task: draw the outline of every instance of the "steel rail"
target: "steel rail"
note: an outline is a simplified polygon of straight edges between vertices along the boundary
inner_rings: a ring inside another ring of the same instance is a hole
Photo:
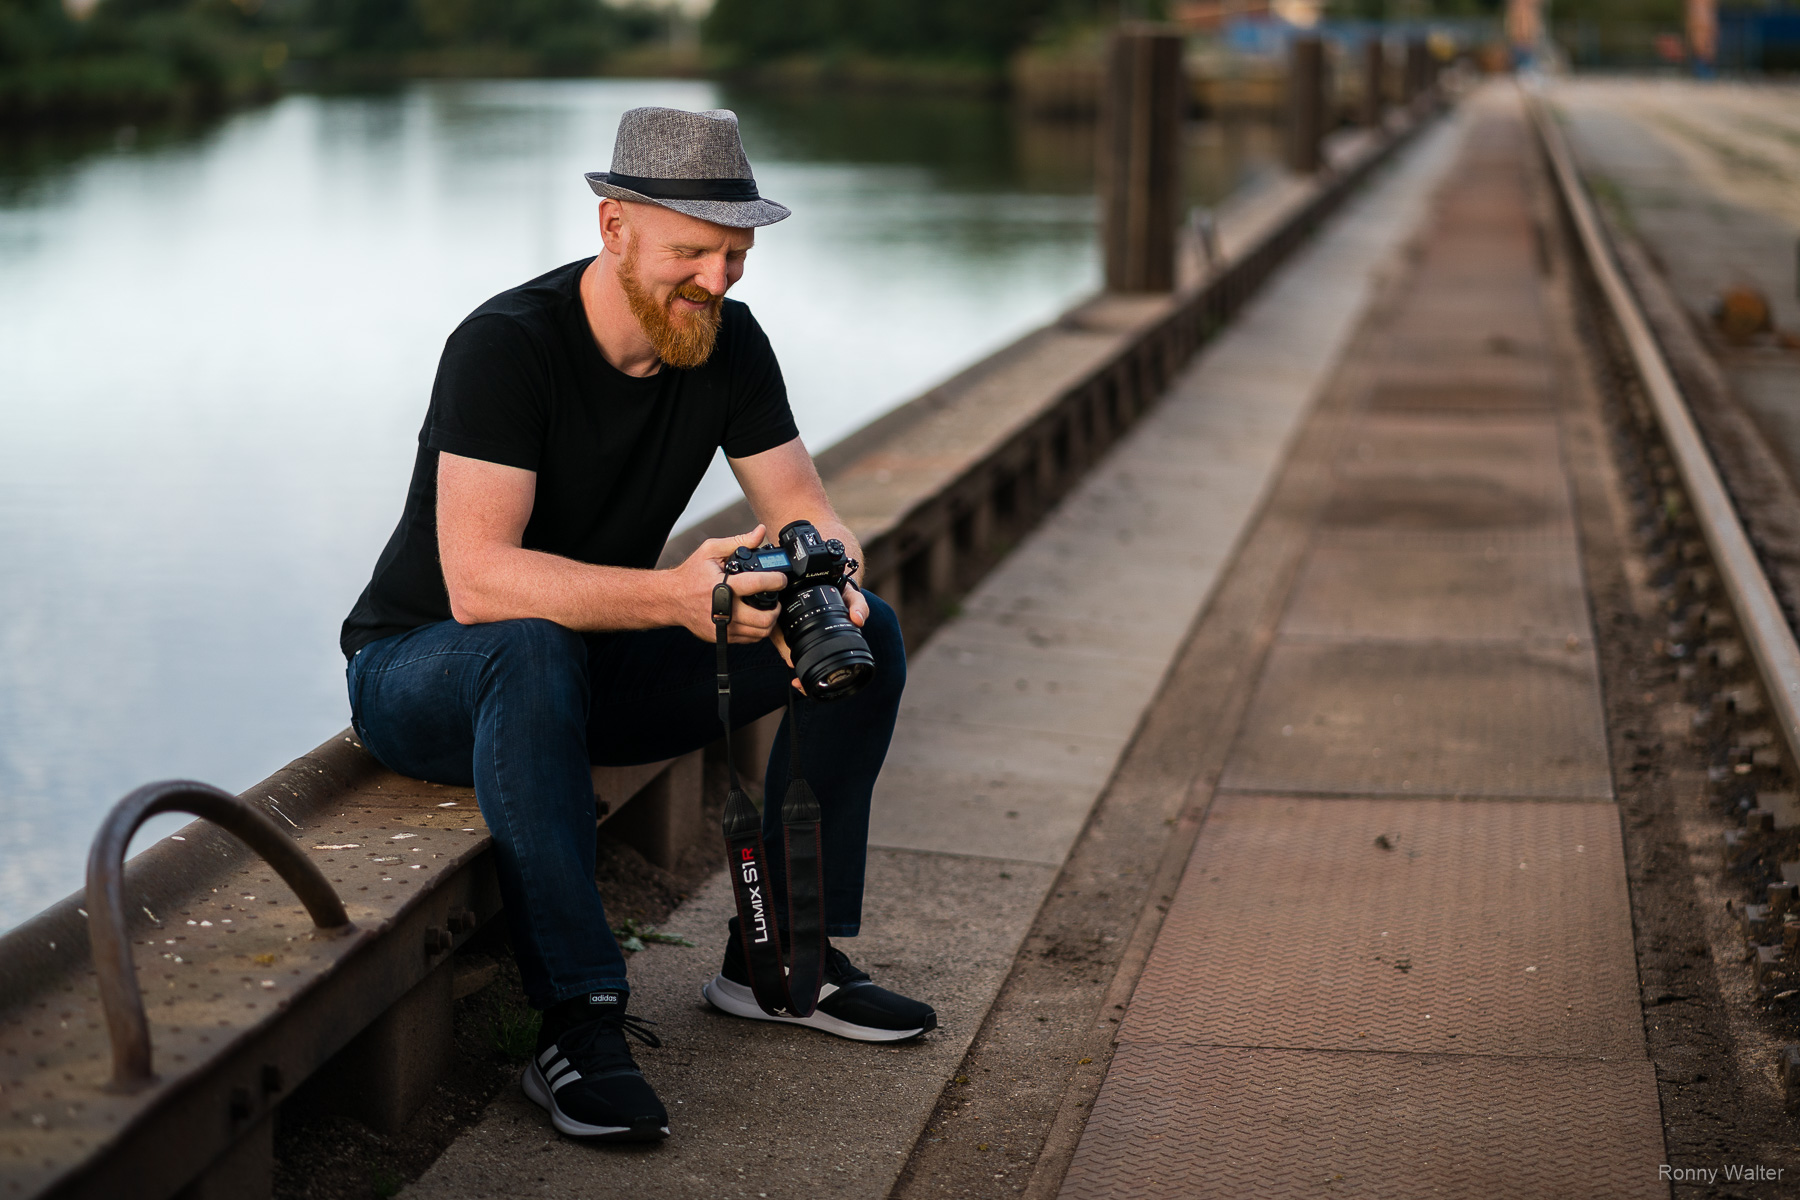
[[[1563,204],[1577,232],[1584,255],[1622,335],[1700,528],[1764,687],[1791,764],[1800,764],[1800,648],[1657,341],[1610,251],[1609,243],[1576,169],[1566,140],[1544,101],[1532,97],[1528,107],[1556,179]]]
[[[131,837],[147,819],[165,812],[184,812],[207,819],[243,840],[293,888],[320,932],[347,933],[352,924],[336,891],[317,866],[267,816],[223,790],[198,782],[177,780],[144,785],[124,797],[105,818],[91,846],[85,879],[90,942],[100,997],[111,1044],[113,1073],[107,1090],[133,1093],[154,1082],[150,1033],[128,933],[123,863]]]

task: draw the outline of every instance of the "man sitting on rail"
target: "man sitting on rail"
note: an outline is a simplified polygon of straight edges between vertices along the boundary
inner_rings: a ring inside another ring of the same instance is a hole
[[[746,306],[723,296],[741,276],[756,228],[786,218],[789,209],[759,197],[732,113],[639,108],[621,118],[611,170],[586,176],[599,201],[600,254],[559,268],[486,301],[447,338],[422,431],[403,515],[342,631],[354,727],[367,749],[400,774],[474,788],[493,842],[511,938],[530,1002],[545,1013],[538,1047],[523,1084],[563,1133],[610,1141],[652,1140],[668,1135],[667,1112],[633,1061],[624,1033],[660,1044],[627,1009],[628,974],[595,886],[594,798],[589,764],[626,765],[675,758],[718,737],[712,599],[726,556],[794,520],[808,520],[861,558],[854,534],[837,519],[795,426],[772,347]],[[799,762],[821,803],[824,932],[847,939],[859,932],[871,792],[891,738],[906,672],[901,634],[891,608],[850,581],[844,599],[878,663],[873,682],[853,697],[807,708]],[[782,574],[729,575],[733,723],[743,724],[782,706],[796,680],[773,613],[744,604],[742,596],[783,586]],[[932,1008],[875,986],[834,947],[817,1011],[797,1023],[868,1041],[900,1040],[936,1027]],[[668,534],[721,446],[760,525],[738,537],[708,540],[674,569],[654,569]],[[757,1006],[735,937],[705,997],[728,1014],[772,1020]],[[790,731],[785,720],[770,759],[766,794],[779,799],[787,787]],[[777,804],[766,805],[777,911],[784,899]]]

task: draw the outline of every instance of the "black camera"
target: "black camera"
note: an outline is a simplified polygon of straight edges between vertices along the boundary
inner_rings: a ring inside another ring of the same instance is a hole
[[[779,545],[768,545],[754,550],[740,546],[722,565],[727,574],[770,571],[785,574],[789,582],[778,592],[762,592],[743,597],[745,603],[765,611],[779,608],[778,624],[792,654],[795,671],[808,698],[821,701],[845,698],[859,691],[874,675],[875,661],[864,638],[850,617],[841,588],[845,578],[857,568],[839,539],[824,540],[812,523],[798,519],[780,530]]]

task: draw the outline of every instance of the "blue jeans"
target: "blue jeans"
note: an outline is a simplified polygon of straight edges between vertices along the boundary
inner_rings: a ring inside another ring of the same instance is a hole
[[[625,765],[665,760],[700,748],[719,737],[714,646],[679,628],[583,635],[544,619],[525,619],[466,626],[447,620],[376,641],[355,654],[346,669],[353,724],[367,749],[401,775],[473,788],[493,841],[508,924],[528,997],[539,1008],[595,990],[628,989],[625,964],[595,886],[595,813],[590,764]],[[830,937],[852,937],[859,931],[871,793],[889,745],[905,680],[904,648],[896,616],[882,600],[865,592],[871,612],[863,631],[878,665],[872,682],[852,698],[823,704],[800,701],[800,766],[821,802],[825,924]],[[733,726],[740,726],[786,705],[792,672],[768,641],[730,647]],[[785,717],[767,768],[766,795],[778,802],[789,780],[789,720]],[[764,814],[774,896],[786,903],[778,803],[769,803]]]

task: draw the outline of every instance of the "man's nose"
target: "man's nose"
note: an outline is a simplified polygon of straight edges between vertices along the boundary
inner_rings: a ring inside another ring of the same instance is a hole
[[[722,254],[705,258],[693,280],[696,284],[717,296],[723,294],[729,287],[725,258]]]

